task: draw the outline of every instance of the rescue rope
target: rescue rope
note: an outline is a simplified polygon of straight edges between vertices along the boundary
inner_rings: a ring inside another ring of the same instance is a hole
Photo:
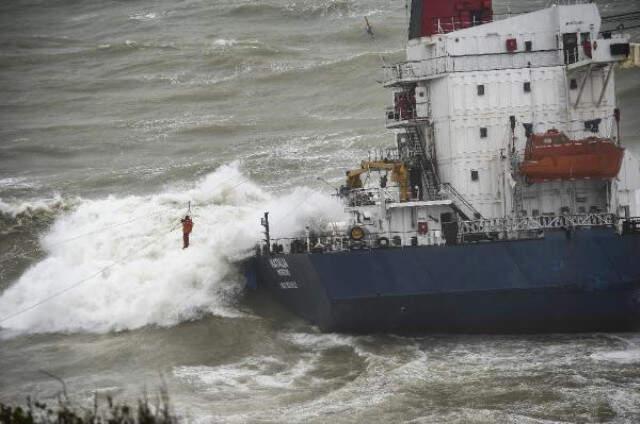
[[[31,305],[6,316],[0,318],[0,324],[36,308],[68,292],[93,279],[104,272],[118,265],[121,265],[127,262],[124,258],[113,262],[87,277],[82,279],[59,291],[38,301]],[[77,235],[60,241],[49,246],[55,246],[69,242],[87,236],[97,234],[116,227],[129,224],[144,218],[153,217],[166,211],[158,211],[150,215],[146,215],[135,218],[116,224],[112,224],[93,231]],[[4,262],[10,259],[19,257],[29,253],[37,253],[43,249],[39,248],[24,252],[19,255],[13,255],[0,259],[0,263]],[[155,239],[142,247],[138,252],[139,254],[160,240]],[[248,178],[230,188],[231,191],[251,180]],[[171,226],[167,234],[171,233],[179,227],[180,223]],[[191,213],[191,201],[189,201],[188,208],[188,213]],[[131,256],[126,259],[131,260]]]
[[[132,260],[131,256],[126,258],[114,261],[114,262],[85,278],[80,280],[65,288],[44,298],[29,306],[6,316],[0,318],[0,324],[34,309],[51,300],[58,297],[91,280],[106,271],[118,265],[122,265],[128,261],[124,259]],[[138,251],[138,255],[152,245],[160,240],[155,239],[145,245]],[[167,234],[169,234],[175,230],[173,227]]]
[[[135,218],[122,222],[108,225],[96,230],[89,232],[76,235],[49,245],[51,247],[61,245],[84,237],[101,233],[107,230],[121,226],[127,225],[131,223],[139,220],[143,218],[148,218],[153,217],[164,212],[162,211],[158,211],[150,215],[146,215]],[[21,252],[20,254],[16,254],[4,257],[0,259],[0,263],[2,263],[15,258],[23,257],[28,254],[39,253],[37,252],[43,251],[41,247]]]

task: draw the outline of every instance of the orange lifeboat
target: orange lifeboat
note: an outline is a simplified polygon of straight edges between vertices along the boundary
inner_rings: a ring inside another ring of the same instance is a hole
[[[617,146],[611,139],[592,137],[579,140],[571,140],[563,133],[556,130],[550,130],[545,133],[532,135],[528,141],[525,153],[525,159],[520,166],[520,172],[531,182],[541,182],[547,180],[561,180],[594,178],[601,179],[608,179],[616,177],[620,170],[624,153],[624,149]]]

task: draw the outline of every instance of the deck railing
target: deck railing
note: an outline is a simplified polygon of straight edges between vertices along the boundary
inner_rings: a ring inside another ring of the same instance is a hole
[[[581,215],[571,215],[507,218],[485,219],[466,221],[461,222],[459,231],[462,236],[466,235],[487,234],[514,233],[538,230],[550,229],[603,226],[611,226],[617,223],[617,217],[613,214],[585,214]]]
[[[483,54],[459,56],[447,56],[437,57],[420,61],[408,61],[384,67],[384,85],[388,86],[412,83],[422,80],[435,78],[453,72],[480,71],[511,69],[517,68],[559,66],[564,64],[564,59],[559,50],[507,53]]]
[[[439,230],[431,230],[419,235],[415,230],[407,232],[367,232],[361,240],[353,240],[346,232],[337,232],[330,234],[316,235],[310,232],[309,236],[295,237],[277,237],[272,239],[271,252],[276,253],[327,253],[347,251],[366,250],[385,248],[407,248],[421,246],[437,246],[445,244],[443,232]]]
[[[480,241],[515,240],[542,238],[546,230],[558,230],[563,229],[570,232],[578,228],[601,227],[613,227],[619,225],[618,231],[622,234],[640,234],[640,218],[622,219],[613,214],[598,214],[594,214],[486,219],[442,223],[443,230],[430,230],[420,235],[417,229],[405,232],[368,232],[359,240],[353,240],[347,232],[335,230],[330,233],[317,234],[311,233],[297,237],[276,237],[272,239],[271,253],[275,254],[329,253],[386,248],[411,248],[421,246],[442,246],[448,244],[471,243]],[[266,249],[262,246],[261,251],[266,254]]]

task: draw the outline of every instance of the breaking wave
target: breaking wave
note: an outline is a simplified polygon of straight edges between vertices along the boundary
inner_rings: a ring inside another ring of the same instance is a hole
[[[209,314],[228,317],[242,316],[236,305],[244,283],[234,263],[250,255],[261,234],[259,218],[264,211],[270,211],[271,223],[276,235],[287,235],[302,229],[306,222],[320,216],[330,219],[342,219],[342,208],[335,199],[303,187],[281,197],[269,194],[243,176],[237,165],[222,166],[189,188],[173,188],[159,194],[144,196],[112,197],[96,200],[84,200],[72,211],[58,218],[40,242],[47,256],[29,269],[0,296],[0,319],[18,314],[0,324],[13,333],[70,332],[103,332],[133,329],[149,325],[170,326]],[[190,249],[182,250],[179,219],[185,212],[188,201],[193,201],[194,230]],[[18,313],[46,299],[41,305],[22,313]]]
[[[56,216],[72,207],[74,200],[64,199],[58,195],[50,199],[27,201],[16,204],[4,201],[0,198],[0,235],[6,235],[12,232],[23,230],[30,230],[35,225],[52,221]]]

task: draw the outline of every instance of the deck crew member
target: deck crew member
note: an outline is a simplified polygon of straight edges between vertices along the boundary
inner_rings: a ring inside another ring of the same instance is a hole
[[[194,224],[189,215],[186,215],[184,219],[181,220],[183,233],[183,249],[185,249],[189,247],[189,238],[191,231],[192,233],[193,226]]]

